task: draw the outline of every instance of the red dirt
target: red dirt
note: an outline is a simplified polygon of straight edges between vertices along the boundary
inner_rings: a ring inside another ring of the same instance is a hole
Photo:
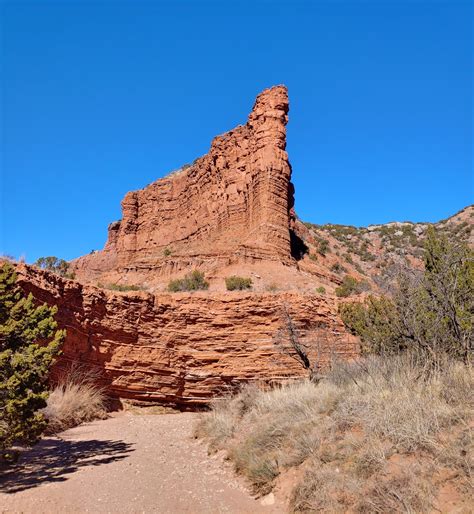
[[[274,498],[255,499],[247,491],[245,485],[219,456],[208,456],[206,447],[192,438],[193,427],[198,415],[190,413],[159,415],[138,415],[123,413],[113,417],[71,429],[56,437],[46,438],[24,455],[15,469],[0,476],[0,512],[32,514],[101,513],[127,514],[143,512],[170,513],[203,513],[274,514],[286,511]]]

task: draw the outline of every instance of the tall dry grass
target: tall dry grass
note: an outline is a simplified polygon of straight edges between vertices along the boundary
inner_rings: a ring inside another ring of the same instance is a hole
[[[47,402],[47,406],[42,410],[48,421],[47,433],[56,433],[89,421],[96,419],[103,419],[107,417],[106,400],[105,389],[98,384],[98,374],[92,370],[88,370],[82,367],[73,367],[66,373],[50,393]]]
[[[430,510],[436,499],[432,481],[433,469],[451,465],[457,469],[468,488],[472,481],[471,469],[467,463],[466,454],[473,415],[474,370],[458,362],[447,362],[437,370],[425,367],[408,355],[387,358],[373,357],[349,364],[339,364],[317,385],[307,381],[293,383],[267,391],[248,386],[238,395],[216,403],[210,413],[204,413],[195,433],[208,441],[210,450],[225,449],[238,472],[246,476],[256,493],[265,494],[271,490],[278,475],[286,469],[302,465],[305,471],[304,477],[294,490],[290,508],[296,512],[318,511],[337,512],[350,508],[362,512],[422,512]],[[393,463],[400,458],[401,474],[393,473]],[[419,456],[424,465],[413,466]]]

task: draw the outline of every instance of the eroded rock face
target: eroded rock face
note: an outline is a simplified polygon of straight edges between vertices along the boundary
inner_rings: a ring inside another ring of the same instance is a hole
[[[128,193],[122,201],[123,219],[109,225],[108,240],[103,250],[80,258],[72,263],[78,281],[67,280],[30,266],[18,266],[19,282],[25,292],[31,292],[38,301],[57,306],[59,325],[68,331],[62,355],[55,369],[56,375],[74,362],[99,370],[110,393],[118,397],[188,406],[200,405],[242,383],[253,381],[275,382],[308,375],[292,349],[285,331],[287,311],[298,328],[300,338],[307,346],[310,360],[323,368],[331,359],[356,357],[358,350],[357,340],[346,333],[337,313],[336,300],[314,292],[324,283],[329,288],[341,279],[309,259],[305,259],[304,227],[296,222],[290,164],[285,150],[288,115],[287,88],[278,86],[259,94],[246,124],[214,139],[209,152],[191,165],[140,190]],[[204,271],[211,284],[209,292],[164,294],[169,279],[196,268]],[[253,278],[253,292],[225,292],[225,278],[233,274]],[[131,284],[143,286],[148,292],[120,294],[90,285],[97,284]]]
[[[308,374],[293,356],[281,350],[279,332],[285,338],[285,320],[281,310],[286,307],[299,331],[300,337],[307,345],[311,360],[323,367],[332,359],[356,357],[359,347],[355,338],[346,334],[337,314],[334,302],[317,295],[307,295],[291,292],[278,294],[264,293],[180,293],[176,294],[114,293],[79,283],[27,265],[19,265],[17,269],[19,285],[38,300],[58,307],[57,318],[61,327],[67,329],[67,337],[55,373],[59,372],[74,361],[99,371],[111,394],[118,397],[187,406],[199,406],[241,384],[250,381],[278,382]]]
[[[247,123],[215,138],[208,154],[198,159],[190,166],[155,182],[141,190],[127,193],[122,202],[122,220],[111,224],[105,249],[74,261],[77,279],[85,281],[119,281],[138,284],[152,281],[159,276],[168,276],[197,267],[213,268],[231,265],[237,262],[276,261],[288,264],[291,260],[290,228],[294,220],[293,203],[293,187],[290,182],[291,170],[286,151],[286,128],[289,107],[287,91],[284,86],[276,86],[263,92],[258,96]]]

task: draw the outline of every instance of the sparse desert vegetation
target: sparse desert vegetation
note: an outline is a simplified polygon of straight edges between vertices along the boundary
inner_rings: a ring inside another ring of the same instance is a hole
[[[48,423],[46,432],[50,434],[59,432],[86,422],[96,419],[104,419],[107,415],[105,389],[99,385],[100,376],[92,370],[77,366],[69,369],[50,392],[47,401],[47,405],[42,411]]]
[[[251,278],[242,277],[233,275],[234,276],[227,277],[225,280],[226,285],[226,289],[230,291],[237,290],[242,290],[251,289],[252,285],[252,281]]]
[[[349,509],[356,512],[430,512],[437,500],[434,477],[455,476],[450,482],[467,505],[472,493],[472,434],[468,425],[473,421],[473,404],[471,396],[474,380],[473,368],[458,362],[446,362],[442,370],[431,371],[409,354],[389,357],[369,357],[359,362],[348,364],[336,364],[319,385],[308,381],[298,382],[266,391],[248,387],[235,397],[216,403],[210,414],[203,416],[196,433],[207,440],[211,451],[225,449],[236,470],[247,478],[256,494],[266,494],[272,489],[278,476],[291,468],[301,466],[303,473],[293,490],[290,508],[296,512],[341,512]]]
[[[180,279],[176,279],[169,282],[168,287],[168,291],[173,292],[187,291],[206,290],[209,288],[209,282],[205,278],[204,273],[198,270],[193,270],[193,271],[185,275],[185,277]]]
[[[289,506],[292,512],[357,512],[366,513],[447,511],[441,491],[447,486],[461,509],[471,506],[474,499],[473,463],[474,371],[472,366],[474,262],[469,248],[430,231],[425,242],[425,271],[411,276],[401,275],[393,297],[368,297],[365,303],[341,304],[341,315],[350,330],[362,338],[365,357],[353,362],[333,362],[323,379],[298,381],[270,389],[246,386],[237,395],[215,403],[210,413],[203,415],[195,434],[208,442],[210,451],[224,450],[238,472],[246,477],[255,493],[263,495],[271,491],[280,476],[293,468],[298,468]]]
[[[343,279],[342,284],[335,289],[336,296],[341,297],[346,297],[350,296],[354,294],[358,294],[368,290],[370,287],[368,283],[364,281],[360,281],[353,277],[349,275],[345,275]]]
[[[143,288],[145,287],[136,285],[130,284],[121,284],[113,283],[105,284],[99,283],[98,282],[97,287],[113,291],[125,292],[132,291],[141,291],[145,289]]]

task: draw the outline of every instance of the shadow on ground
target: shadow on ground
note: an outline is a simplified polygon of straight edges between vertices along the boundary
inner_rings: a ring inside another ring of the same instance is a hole
[[[0,492],[7,493],[14,493],[39,486],[48,482],[58,482],[67,480],[67,475],[73,473],[82,467],[103,465],[126,458],[133,450],[132,445],[121,441],[102,441],[98,440],[74,441],[53,438],[49,438],[41,441],[38,445],[22,454],[18,463],[10,468],[0,470]]]

